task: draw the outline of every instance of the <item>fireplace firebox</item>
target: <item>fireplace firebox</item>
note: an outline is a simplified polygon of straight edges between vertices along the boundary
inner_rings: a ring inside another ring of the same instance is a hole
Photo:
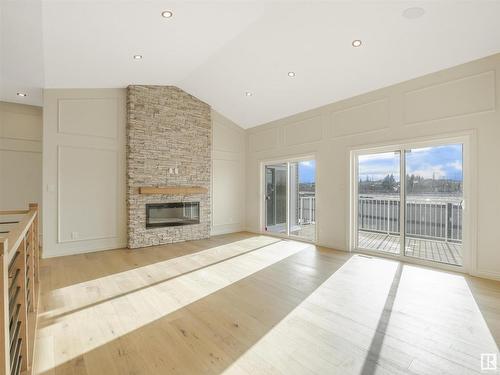
[[[150,228],[188,225],[200,223],[199,202],[174,202],[172,203],[146,204],[146,228]]]

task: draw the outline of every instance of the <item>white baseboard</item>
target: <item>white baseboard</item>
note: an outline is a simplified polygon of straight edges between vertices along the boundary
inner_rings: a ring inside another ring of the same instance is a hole
[[[127,248],[127,243],[122,243],[124,244],[120,244],[112,246],[105,247],[101,247],[97,249],[78,249],[66,250],[63,252],[55,252],[45,253],[45,251],[42,251],[42,258],[45,259],[63,256],[66,256],[82,254],[98,252],[103,251],[113,250]]]
[[[484,271],[478,270],[472,273],[471,271],[471,275],[477,277],[494,280],[500,281],[500,273],[495,272],[491,271]]]
[[[232,233],[244,231],[245,230],[241,224],[237,223],[238,224],[232,224],[213,226],[211,229],[210,235],[213,236]]]

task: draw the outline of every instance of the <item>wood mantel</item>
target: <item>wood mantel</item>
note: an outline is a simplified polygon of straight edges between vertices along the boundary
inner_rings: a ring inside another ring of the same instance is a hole
[[[208,189],[204,187],[194,186],[168,186],[164,187],[139,187],[139,194],[154,194],[175,195],[185,195],[194,194],[207,193]]]

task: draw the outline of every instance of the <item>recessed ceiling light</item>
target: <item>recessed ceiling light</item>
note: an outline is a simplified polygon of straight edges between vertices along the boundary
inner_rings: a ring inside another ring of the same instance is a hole
[[[408,19],[415,19],[420,17],[424,15],[425,14],[425,10],[423,8],[419,7],[412,7],[405,9],[402,14],[402,16]]]
[[[362,45],[362,41],[360,40],[355,40],[352,42],[352,46],[355,47],[360,47]]]
[[[253,93],[249,91],[246,91],[245,94],[245,96],[250,97],[248,96],[253,96]]]
[[[20,97],[25,97],[28,95],[25,93],[18,92],[16,95]]]
[[[136,60],[139,60],[143,58],[143,56],[141,55],[135,55],[132,57]]]
[[[289,77],[295,77],[296,75],[296,73],[292,71],[291,71],[287,73]]]
[[[167,18],[171,18],[173,16],[173,12],[168,10],[167,10],[165,11],[164,11],[161,13],[162,17]]]

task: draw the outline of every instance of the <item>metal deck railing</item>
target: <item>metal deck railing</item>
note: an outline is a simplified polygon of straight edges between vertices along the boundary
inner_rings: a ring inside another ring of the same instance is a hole
[[[413,237],[458,242],[462,242],[462,226],[463,218],[462,199],[454,196],[446,197],[420,196],[416,197],[408,197],[406,204],[406,235]],[[392,234],[400,234],[400,201],[399,197],[361,194],[358,201],[358,230]],[[298,202],[298,217],[300,225],[315,224],[316,220],[316,195],[299,195]]]
[[[406,234],[413,237],[458,242],[462,242],[462,223],[463,219],[462,200],[456,197],[427,197],[408,197],[406,204]],[[391,234],[400,234],[400,199],[392,197],[372,196],[360,195],[358,203],[358,229]]]

